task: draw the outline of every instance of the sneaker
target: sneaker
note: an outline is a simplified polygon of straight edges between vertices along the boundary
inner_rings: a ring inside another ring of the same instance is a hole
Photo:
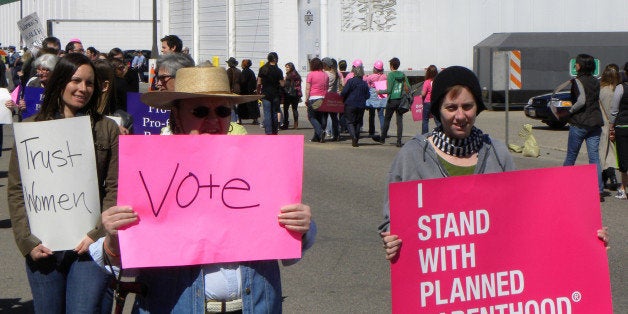
[[[625,191],[621,190],[619,190],[616,196],[615,197],[615,198],[620,199],[628,199],[628,198]]]

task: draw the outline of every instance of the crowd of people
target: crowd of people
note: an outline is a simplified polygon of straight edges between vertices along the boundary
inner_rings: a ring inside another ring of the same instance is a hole
[[[112,49],[106,59],[92,58],[82,48],[79,40],[65,46],[68,52],[62,53],[54,48],[40,48],[33,64],[35,73],[25,86],[44,87],[43,101],[39,112],[23,121],[28,122],[46,121],[81,116],[89,117],[96,147],[97,173],[103,219],[93,227],[73,250],[52,251],[32,232],[28,219],[17,152],[13,148],[9,167],[8,202],[15,240],[25,259],[27,275],[33,298],[33,305],[36,313],[111,313],[114,297],[118,305],[120,290],[114,295],[108,284],[119,271],[121,253],[117,241],[117,230],[137,220],[137,216],[131,207],[117,204],[118,154],[118,137],[129,130],[104,116],[125,108],[125,104],[115,99],[120,87],[127,88],[126,75],[133,66],[121,60],[121,49]],[[151,294],[138,294],[134,307],[139,312],[178,312],[183,313],[200,312],[255,312],[276,313],[281,311],[281,288],[278,261],[254,261],[247,262],[142,270],[132,274],[143,285],[151,287]],[[257,103],[263,96],[255,92],[257,84],[241,90],[253,90],[249,95],[240,95],[229,89],[229,77],[225,69],[204,64],[197,67],[189,55],[182,53],[180,41],[172,43],[172,35],[164,38],[163,53],[157,63],[156,91],[143,94],[142,101],[154,108],[170,110],[170,123],[162,134],[246,134],[246,130],[230,120],[237,104]],[[277,209],[279,225],[302,237],[302,250],[308,249],[314,242],[316,231],[309,206],[302,204],[287,204]],[[9,101],[4,105],[18,111],[23,104],[21,100],[17,103]],[[181,279],[178,286],[173,286],[172,277]],[[294,264],[296,260],[283,260],[284,265]],[[133,83],[136,87],[139,78],[136,74]],[[198,294],[198,289],[204,289],[206,293]]]
[[[299,127],[298,103],[304,102],[313,131],[311,142],[339,141],[343,132],[347,133],[353,147],[358,147],[366,112],[370,114],[365,133],[379,143],[385,143],[393,114],[396,118],[396,146],[401,148],[391,166],[388,183],[463,175],[512,171],[516,167],[506,146],[475,127],[476,116],[485,109],[478,79],[470,69],[452,65],[439,73],[435,65],[428,66],[421,94],[424,99],[423,130],[402,144],[403,126],[402,94],[410,89],[409,78],[399,69],[401,62],[395,57],[389,60],[389,72],[384,74],[384,61],[378,60],[372,64],[372,74],[366,75],[363,60],[355,59],[350,64],[327,57],[311,59],[303,90],[301,77],[293,63],[287,61],[282,72],[277,53],[271,51],[255,76],[250,58],[241,60],[241,71],[235,58],[226,60],[227,69],[206,64],[196,65],[178,36],[168,35],[161,39],[162,55],[157,59],[154,91],[142,94],[142,102],[154,108],[170,110],[169,125],[161,130],[162,135],[246,135],[242,120],[250,119],[256,125],[261,117],[265,135],[276,135],[282,130]],[[17,153],[12,151],[8,175],[8,201],[15,240],[23,256],[36,313],[111,312],[114,296],[107,283],[120,273],[121,252],[117,231],[136,223],[139,217],[132,207],[117,203],[118,159],[118,141],[120,134],[129,134],[130,124],[118,125],[104,115],[122,115],[127,111],[126,92],[137,92],[146,60],[141,52],[136,52],[132,62],[125,62],[122,49],[114,48],[105,55],[90,47],[85,50],[79,39],[72,39],[62,52],[59,40],[51,36],[33,56],[22,55],[16,88],[32,86],[45,88],[41,111],[25,120],[31,122],[89,116],[96,145],[97,173],[102,207],[101,220],[72,250],[52,252],[32,233],[28,222]],[[134,307],[139,312],[190,312],[279,313],[282,299],[279,261],[234,262],[236,263],[141,269],[128,273],[151,290],[147,295],[138,291]],[[617,65],[608,65],[600,82],[591,75],[592,56],[579,55],[576,61],[578,75],[572,82],[573,106],[568,116],[570,128],[566,166],[574,163],[582,142],[586,140],[590,161],[598,165],[600,193],[604,190],[598,147],[602,143],[606,177],[616,164],[622,176],[616,197],[626,199],[628,156],[628,91],[628,82],[621,79]],[[303,252],[313,245],[317,231],[309,205],[297,203],[278,208],[278,223],[301,238]],[[389,231],[389,201],[385,190],[384,223],[379,227],[387,259],[394,260],[401,248],[401,239]],[[318,110],[335,96],[344,104],[343,112]],[[6,106],[17,113],[25,108],[25,102],[6,101]],[[598,237],[608,244],[607,231],[599,230]],[[376,135],[375,116],[379,122],[380,132]],[[606,125],[606,134],[601,141],[602,125]],[[436,126],[429,130],[431,116]],[[280,261],[286,266],[295,261]]]

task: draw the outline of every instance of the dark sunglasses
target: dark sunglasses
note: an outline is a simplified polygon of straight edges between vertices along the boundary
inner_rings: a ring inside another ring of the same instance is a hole
[[[157,80],[165,82],[170,81],[168,80],[175,77],[172,75],[167,75],[163,74],[165,75],[157,75],[156,78]]]
[[[191,111],[192,115],[193,115],[197,118],[201,119],[205,118],[209,115],[210,111],[210,108],[205,106],[198,106]],[[223,118],[230,117],[231,115],[231,108],[229,107],[223,106],[219,106],[214,109],[214,111],[217,117]]]

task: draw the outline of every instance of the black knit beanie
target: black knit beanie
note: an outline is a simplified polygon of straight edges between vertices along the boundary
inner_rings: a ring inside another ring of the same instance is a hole
[[[434,117],[440,120],[440,106],[445,96],[448,89],[453,86],[460,85],[466,86],[471,92],[477,104],[477,115],[486,108],[482,100],[481,88],[478,80],[475,74],[470,70],[461,66],[451,66],[441,71],[434,79],[432,85],[431,107],[430,110]]]

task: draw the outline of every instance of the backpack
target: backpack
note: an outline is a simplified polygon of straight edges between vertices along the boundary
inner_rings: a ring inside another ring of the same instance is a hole
[[[405,75],[401,76],[403,77],[398,77],[393,81],[393,85],[391,94],[389,95],[389,99],[400,99],[404,91],[405,81]]]

